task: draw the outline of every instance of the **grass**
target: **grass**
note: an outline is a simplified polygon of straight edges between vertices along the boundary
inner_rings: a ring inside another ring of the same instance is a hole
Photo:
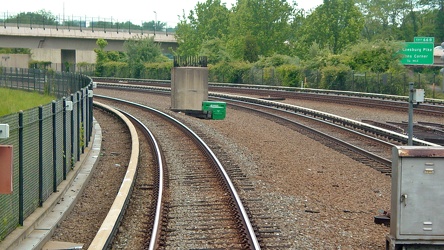
[[[40,94],[36,92],[31,92],[12,89],[4,88],[0,88],[0,117],[10,114],[18,112],[21,110],[25,110],[40,106],[41,105],[47,104],[56,99],[56,96],[44,95]]]

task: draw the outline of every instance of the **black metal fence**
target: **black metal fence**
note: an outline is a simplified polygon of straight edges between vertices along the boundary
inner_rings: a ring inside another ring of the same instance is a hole
[[[85,31],[83,30],[110,32],[122,33],[159,34],[163,34],[167,35],[174,34],[176,23],[173,27],[169,27],[166,23],[159,22],[156,20],[120,20],[110,17],[99,17],[77,16],[60,14],[56,15],[49,13],[44,14],[40,13],[26,12],[16,13],[4,12],[0,12],[0,24],[5,27],[30,28],[57,29],[55,30],[64,29]]]
[[[54,95],[58,98],[69,95],[79,90],[90,83],[90,78],[79,74],[68,72],[58,72],[50,70],[15,68],[0,68],[0,87],[4,87],[34,91],[44,94]]]
[[[80,157],[90,140],[93,122],[92,105],[92,98],[89,94],[92,89],[92,82],[89,77],[67,73],[59,73],[18,69],[7,70],[3,69],[0,75],[0,87],[14,88],[56,94],[60,98],[51,103],[32,109],[0,117],[0,124],[8,124],[10,130],[8,139],[0,139],[0,145],[13,145],[13,192],[9,194],[0,194],[0,242],[19,225],[23,225],[24,220],[46,201],[53,192],[57,192],[57,187],[66,177]]]
[[[208,64],[206,56],[176,56],[174,57],[174,61],[173,63],[174,67],[207,67]]]
[[[435,98],[436,94],[444,92],[444,83],[443,74],[431,73],[385,73],[363,72],[348,71],[337,74],[330,74],[317,70],[307,70],[301,69],[297,71],[288,72],[280,71],[276,68],[272,67],[268,68],[257,68],[253,67],[248,69],[227,71],[209,69],[209,81],[216,82],[221,82],[262,85],[283,86],[312,88],[336,90],[374,93],[400,95],[408,95],[409,86],[409,82],[415,82],[415,88],[424,89],[428,98]]]

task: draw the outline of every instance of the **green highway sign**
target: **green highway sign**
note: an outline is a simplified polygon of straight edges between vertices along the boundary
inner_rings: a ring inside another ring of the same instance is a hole
[[[414,37],[414,42],[423,42],[430,43],[434,43],[435,39],[434,37]]]
[[[434,43],[416,42],[406,42],[405,45],[404,49],[401,50],[401,53],[405,56],[401,59],[401,63],[405,65],[433,65],[434,61],[434,57],[433,53],[434,49]]]

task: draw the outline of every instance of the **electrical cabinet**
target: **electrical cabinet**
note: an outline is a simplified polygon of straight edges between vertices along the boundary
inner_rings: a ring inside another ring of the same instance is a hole
[[[444,147],[433,147],[403,146],[401,147],[394,147],[392,153],[392,191],[391,204],[390,235],[387,236],[387,249],[409,249],[409,245],[413,249],[421,249],[422,245],[426,249],[444,249]]]
[[[11,194],[13,191],[13,146],[11,145],[0,145],[0,194]]]

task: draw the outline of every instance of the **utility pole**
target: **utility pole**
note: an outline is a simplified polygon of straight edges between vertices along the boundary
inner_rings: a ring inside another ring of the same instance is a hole
[[[157,12],[155,11],[153,11],[155,15],[154,31],[154,35],[156,35],[156,30],[157,26],[156,28],[157,24]]]
[[[420,103],[424,102],[424,89],[414,89],[414,83],[410,81],[409,86],[409,107],[408,114],[409,112],[408,125],[408,146],[413,146],[413,108],[417,106]]]

